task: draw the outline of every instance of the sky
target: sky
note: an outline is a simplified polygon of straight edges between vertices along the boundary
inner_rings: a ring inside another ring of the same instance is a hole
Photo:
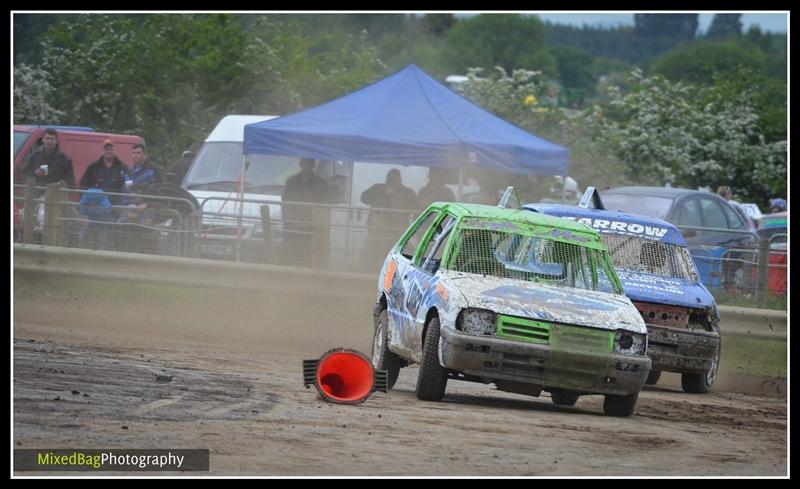
[[[633,25],[633,13],[552,13],[536,13],[541,19],[550,22],[580,26],[585,23],[591,26],[612,27],[627,25]],[[750,26],[754,24],[760,27],[762,31],[781,33],[787,33],[787,13],[743,13],[741,19],[744,31],[748,30]],[[705,33],[710,25],[715,13],[699,13],[699,21],[698,34]]]

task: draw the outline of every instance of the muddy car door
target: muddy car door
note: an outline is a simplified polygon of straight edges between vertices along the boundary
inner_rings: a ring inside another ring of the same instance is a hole
[[[418,218],[409,231],[401,240],[399,247],[399,252],[394,253],[388,264],[386,276],[384,288],[388,285],[388,292],[387,305],[389,313],[389,344],[391,350],[404,354],[410,354],[413,350],[412,346],[404,342],[407,335],[407,330],[411,328],[413,320],[409,313],[409,303],[413,307],[419,297],[409,289],[408,274],[412,272],[411,264],[419,249],[424,247],[430,238],[433,224],[438,221],[441,216],[441,210],[433,208]]]
[[[423,240],[412,260],[408,263],[406,271],[403,275],[403,287],[409,292],[406,303],[406,310],[409,320],[409,324],[402,332],[404,345],[409,348],[414,359],[419,361],[422,349],[422,339],[427,313],[436,301],[436,285],[439,279],[436,275],[449,234],[456,220],[452,215],[444,214],[437,219],[429,233]]]

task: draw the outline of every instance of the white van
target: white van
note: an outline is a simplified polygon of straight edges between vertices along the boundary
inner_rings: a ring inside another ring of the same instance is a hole
[[[208,136],[180,185],[197,197],[203,212],[204,239],[199,243],[199,255],[230,258],[236,255],[235,242],[238,237],[262,244],[261,207],[272,202],[280,202],[286,179],[299,172],[299,157],[263,155],[251,154],[244,173],[244,204],[240,206],[237,200],[239,180],[245,160],[243,153],[244,125],[277,118],[273,115],[228,115],[221,120]],[[428,167],[322,160],[318,160],[315,172],[336,189],[336,204],[355,207],[366,207],[360,200],[361,193],[375,183],[383,183],[389,170],[395,168],[400,170],[403,180],[403,184],[417,192],[428,182]],[[349,212],[344,215],[347,222],[333,222],[337,226],[365,225],[367,212]],[[274,223],[281,220],[281,206],[269,205],[270,217]],[[275,223],[271,228],[271,240],[281,241],[281,226]],[[349,248],[355,246],[351,239],[344,247]],[[242,217],[240,226],[238,215]]]

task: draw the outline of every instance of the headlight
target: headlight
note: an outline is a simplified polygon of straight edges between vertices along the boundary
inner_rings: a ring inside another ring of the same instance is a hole
[[[625,330],[617,330],[614,343],[614,352],[617,353],[632,355],[645,355],[647,344],[647,338],[646,334],[635,333]]]
[[[496,314],[492,311],[484,309],[466,308],[460,312],[456,322],[456,328],[464,333],[476,335],[495,335],[497,326]]]

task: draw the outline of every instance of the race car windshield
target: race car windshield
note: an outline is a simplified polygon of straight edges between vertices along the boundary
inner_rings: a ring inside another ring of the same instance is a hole
[[[601,237],[608,248],[612,262],[618,271],[641,273],[687,280],[694,282],[698,281],[696,268],[687,248],[641,237],[616,235],[612,234],[602,234]]]
[[[445,268],[452,270],[483,275],[538,282],[551,285],[609,292],[621,294],[622,290],[613,271],[607,254],[603,251],[575,244],[548,238],[495,230],[466,228],[461,227],[453,239]]]

